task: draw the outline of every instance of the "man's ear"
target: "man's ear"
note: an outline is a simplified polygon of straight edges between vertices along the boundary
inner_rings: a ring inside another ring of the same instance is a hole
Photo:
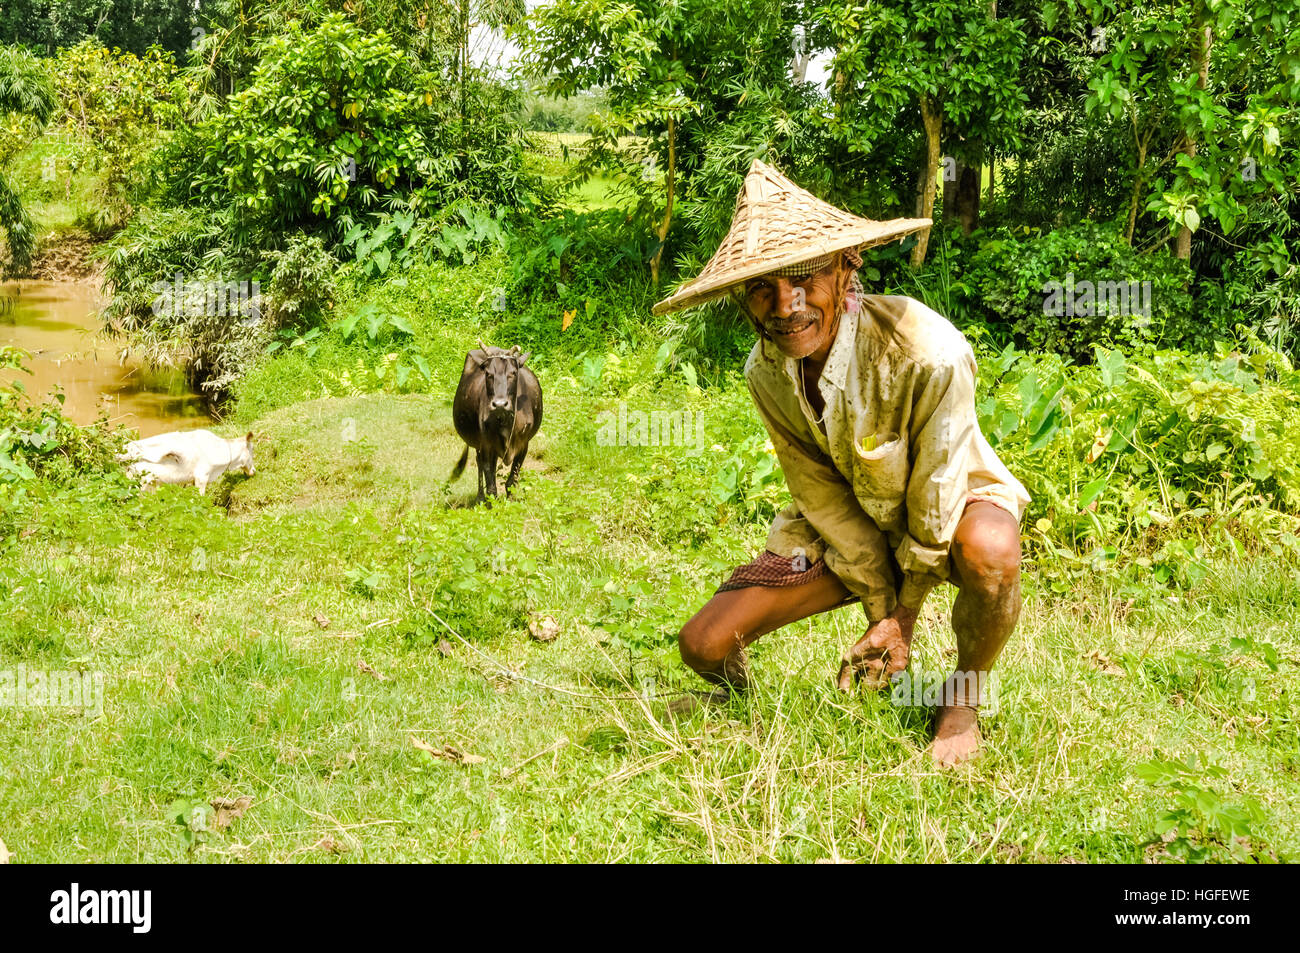
[[[842,308],[852,287],[852,279],[860,264],[860,257],[856,266],[851,260],[849,250],[843,250],[838,253],[840,266],[837,272],[836,287],[836,299]]]

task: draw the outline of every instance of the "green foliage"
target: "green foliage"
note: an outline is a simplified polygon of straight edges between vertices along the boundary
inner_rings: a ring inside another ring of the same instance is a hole
[[[1261,346],[1252,356],[1222,349],[1213,357],[1168,351],[1129,356],[1099,348],[1092,366],[1072,367],[1056,357],[1031,357],[1010,347],[981,367],[980,427],[1005,463],[1023,480],[1035,500],[1024,521],[1043,565],[1050,567],[1062,592],[1078,574],[1119,570],[1145,584],[1196,586],[1199,566],[1211,552],[1241,553],[1247,546],[1279,555],[1297,552],[1297,510],[1300,506],[1300,472],[1294,465],[1300,380],[1283,358]]]
[[[536,131],[567,132],[588,132],[596,112],[603,106],[605,97],[600,90],[591,90],[566,97],[541,95],[526,96],[523,104],[525,128]]]
[[[315,323],[327,310],[332,309],[338,290],[337,280],[340,263],[326,248],[320,237],[298,234],[289,236],[283,249],[266,251],[262,257],[273,264],[267,293],[268,317],[278,326],[293,326],[304,327]]]
[[[978,140],[996,148],[1010,148],[1018,144],[1019,122],[1026,95],[1021,86],[1020,73],[1026,42],[1021,20],[990,16],[987,5],[956,0],[879,0],[869,4],[823,6],[815,13],[836,52],[832,68],[839,76],[829,126],[833,136],[852,153],[869,153],[881,138],[893,135],[899,126],[918,126],[920,98],[933,99],[943,116],[966,140]]]
[[[63,395],[59,393],[44,403],[33,403],[19,380],[0,382],[0,484],[18,485],[39,479],[58,485],[73,484],[91,474],[101,474],[116,467],[112,455],[121,448],[122,438],[102,421],[87,427],[78,427],[62,414]],[[24,362],[29,356],[24,351],[0,345],[0,371],[25,371]]]
[[[18,113],[30,116],[43,123],[49,120],[56,107],[56,93],[50,74],[35,56],[18,47],[0,46],[0,113]]]
[[[439,74],[415,65],[384,29],[369,33],[344,16],[331,13],[311,28],[295,20],[262,42],[248,87],[232,95],[194,133],[203,162],[193,188],[206,203],[231,208],[238,241],[249,241],[290,228],[330,224],[340,231],[381,208],[421,215],[463,198],[498,200],[514,196],[526,185],[521,167],[521,137],[507,117],[492,118],[502,93],[486,86],[476,90],[474,120],[483,119],[469,148],[460,136],[461,122],[451,114],[452,93]]]
[[[155,45],[179,55],[192,44],[194,23],[207,15],[214,5],[210,0],[7,0],[0,12],[0,43],[30,44],[49,54],[92,38],[103,45],[141,55]]]
[[[171,57],[155,47],[140,56],[107,48],[95,40],[88,40],[60,51],[48,64],[55,81],[59,104],[58,121],[75,136],[79,154],[70,158],[98,176],[96,203],[85,223],[93,232],[109,232],[123,225],[132,215],[134,205],[147,184],[146,165],[152,149],[159,144],[160,131],[169,130],[179,117],[180,91],[175,87],[176,71]]]
[[[1230,777],[1228,770],[1194,753],[1184,760],[1160,758],[1138,765],[1134,773],[1142,780],[1164,791],[1172,806],[1160,815],[1155,827],[1156,841],[1164,841],[1169,856],[1185,863],[1227,862],[1250,863],[1261,859],[1253,851],[1252,836],[1265,817],[1263,808],[1254,798],[1245,797],[1234,803],[1205,783]]]
[[[1140,256],[1121,239],[1116,228],[1089,223],[1046,231],[1000,228],[981,236],[977,249],[960,268],[954,290],[955,310],[966,318],[987,322],[994,333],[1006,340],[1009,334],[1030,349],[1054,352],[1076,360],[1090,359],[1094,346],[1132,348],[1148,345],[1206,350],[1229,331],[1227,314],[1196,312],[1186,286],[1191,274],[1185,265],[1163,252]]]

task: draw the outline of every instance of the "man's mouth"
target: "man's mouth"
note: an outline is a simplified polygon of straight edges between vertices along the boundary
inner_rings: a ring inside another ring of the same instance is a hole
[[[794,317],[787,321],[772,323],[768,325],[768,330],[775,337],[791,337],[798,334],[815,324],[816,316],[810,313],[805,313]]]

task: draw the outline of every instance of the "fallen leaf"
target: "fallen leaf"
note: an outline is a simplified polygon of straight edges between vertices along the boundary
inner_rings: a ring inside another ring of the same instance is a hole
[[[540,619],[530,620],[528,627],[530,635],[533,639],[542,642],[551,642],[557,637],[560,631],[559,626],[552,617],[547,616]]]
[[[1099,651],[1099,650],[1095,650],[1083,657],[1094,663],[1102,672],[1106,674],[1123,676],[1125,673],[1123,669]]]
[[[331,624],[331,620],[322,614],[318,613],[313,616],[313,619],[320,629],[328,629]]]
[[[314,846],[317,849],[336,854],[340,854],[344,852],[348,849],[346,845],[341,844],[327,835],[321,838]]]
[[[436,650],[444,657],[449,657],[454,653],[454,648],[448,640],[442,639],[437,643]]]
[[[212,826],[214,830],[224,830],[229,827],[232,821],[243,816],[253,802],[253,797],[245,795],[232,800],[227,798],[216,798],[210,802],[214,812],[212,820]]]
[[[411,743],[418,749],[427,753],[435,758],[451,761],[460,764],[474,764],[483,763],[486,759],[480,756],[463,752],[449,744],[439,749],[411,734]]]
[[[563,313],[562,326],[562,331],[566,331],[571,324],[576,314],[576,309],[568,310]]]
[[[358,669],[361,673],[370,675],[380,681],[387,681],[388,677],[374,669],[363,660],[358,659],[357,664]]]
[[[1102,454],[1106,450],[1111,438],[1111,430],[1102,428],[1097,431],[1093,445],[1085,459],[1085,463],[1090,464],[1095,462]]]

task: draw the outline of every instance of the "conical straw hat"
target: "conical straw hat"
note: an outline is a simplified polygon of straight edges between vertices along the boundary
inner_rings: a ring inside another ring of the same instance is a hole
[[[873,247],[930,227],[932,223],[929,219],[898,219],[875,221],[852,215],[817,198],[765,163],[755,159],[739,194],[731,226],[721,245],[697,277],[681,285],[675,293],[652,308],[655,315],[704,303],[728,294],[736,286],[752,278],[807,261],[825,257],[843,249]]]

